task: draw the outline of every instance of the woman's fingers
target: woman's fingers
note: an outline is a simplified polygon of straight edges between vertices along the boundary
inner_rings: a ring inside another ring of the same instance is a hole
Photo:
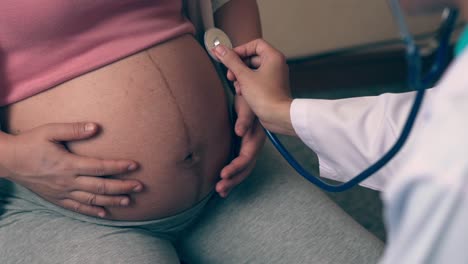
[[[63,123],[49,124],[45,125],[40,128],[45,134],[48,140],[57,142],[64,141],[72,141],[84,139],[88,138],[96,133],[99,127],[94,123],[76,122],[78,123]]]
[[[137,163],[133,161],[117,160],[104,160],[92,158],[75,156],[76,155],[70,154],[74,156],[70,162],[73,167],[73,172],[79,175],[102,176],[121,174],[136,170],[138,167]]]
[[[216,188],[216,190],[221,197],[226,198],[229,194],[233,188],[234,188],[246,179],[250,174],[254,168],[255,166],[255,162],[251,162],[247,167],[243,167],[243,169],[238,171],[233,175],[229,178],[223,179],[217,183]]]
[[[220,175],[222,179],[228,179],[241,172],[248,167],[253,163],[255,163],[257,154],[263,146],[265,139],[265,134],[262,129],[257,119],[247,132],[242,139],[241,146],[239,153],[239,156],[232,160],[230,164],[223,168]]]
[[[141,192],[143,189],[143,185],[139,181],[133,180],[110,179],[106,178],[100,178],[88,176],[78,176],[75,180],[76,184],[74,190],[79,191],[83,191],[95,194],[106,195],[121,195],[125,194]]]
[[[222,169],[221,174],[221,179],[228,179],[241,172],[249,165],[250,161],[252,161],[252,158],[241,154],[232,161],[232,162]]]
[[[227,73],[227,79],[232,82],[236,81],[236,78],[234,74],[231,70],[228,70]]]
[[[235,125],[235,132],[238,136],[243,137],[247,131],[251,129],[251,128],[254,124],[255,120],[255,115],[248,105],[244,98],[240,96],[236,96],[235,106],[237,114],[237,119]]]
[[[81,191],[74,191],[70,193],[69,198],[81,203],[93,206],[114,207],[120,207],[127,206],[131,203],[129,197],[121,195],[122,196],[112,196],[100,195],[92,193]]]
[[[104,218],[107,214],[107,213],[104,208],[97,206],[93,206],[81,203],[71,199],[65,199],[61,201],[60,200],[61,207],[62,206],[67,209],[83,214],[91,216]]]

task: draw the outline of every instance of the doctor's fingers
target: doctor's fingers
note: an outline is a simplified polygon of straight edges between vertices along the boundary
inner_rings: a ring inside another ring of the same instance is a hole
[[[252,69],[257,69],[261,66],[262,58],[259,56],[250,56],[252,57],[248,57],[242,58],[242,59],[245,65]]]
[[[258,69],[261,65],[261,58],[258,56],[255,56],[251,57],[243,58],[242,60],[246,66],[247,66],[251,69]],[[228,69],[227,74],[227,78],[231,81],[233,82],[237,80],[236,76],[234,74],[231,70]]]
[[[241,71],[232,66],[237,66],[235,62],[230,64],[230,58],[226,59],[225,62],[221,61],[228,67],[227,77],[230,81],[234,82],[238,81],[243,82],[250,82],[253,77],[252,75],[259,75],[264,77],[259,77],[260,79],[277,74],[284,71],[287,66],[287,61],[285,55],[272,47],[265,43],[266,47],[263,49],[258,47],[263,46],[260,44],[254,46],[255,43],[264,43],[263,41],[259,40],[251,44],[251,49],[257,48],[263,52],[257,55],[254,50],[248,51],[249,47],[248,44],[235,48],[234,50],[242,59],[245,65],[247,65],[250,71],[246,71],[244,67],[238,67]]]
[[[214,47],[214,52],[220,61],[222,63],[234,74],[237,80],[244,78],[249,78],[250,73],[252,73],[251,69],[246,65],[244,63],[238,55],[232,50],[228,48],[227,48],[223,45],[218,45],[215,49]]]
[[[278,50],[262,39],[257,39],[252,41],[245,44],[239,46],[233,49],[235,53],[237,53],[239,57],[243,58],[252,57],[259,57],[260,61],[267,60],[277,60],[284,61],[286,56]]]

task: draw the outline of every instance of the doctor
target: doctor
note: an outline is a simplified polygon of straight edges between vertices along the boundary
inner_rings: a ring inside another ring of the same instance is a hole
[[[388,234],[388,244],[381,263],[468,263],[468,87],[468,42],[468,27],[462,35],[456,47],[457,57],[436,87],[428,91],[416,124],[408,142],[394,160],[372,177],[361,184],[381,191],[385,207],[385,218]],[[385,94],[378,96],[333,100],[291,99],[286,61],[281,53],[262,40],[257,40],[231,50],[221,45],[214,50],[221,62],[228,67],[228,78],[233,81],[237,92],[244,97],[265,128],[273,132],[290,135],[296,135],[318,154],[321,176],[341,181],[348,180],[383,155],[398,137],[414,98],[414,93]],[[401,0],[403,6],[411,13],[436,10],[444,6],[459,7],[466,22],[468,15],[468,0]],[[249,61],[257,69],[253,70],[247,67],[241,59]]]

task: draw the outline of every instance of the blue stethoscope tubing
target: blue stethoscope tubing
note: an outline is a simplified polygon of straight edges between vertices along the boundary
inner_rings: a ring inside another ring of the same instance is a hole
[[[439,32],[439,38],[440,42],[436,55],[435,62],[424,79],[421,76],[421,56],[418,48],[406,25],[398,0],[390,0],[390,6],[399,28],[402,39],[406,45],[406,59],[408,66],[408,84],[417,91],[415,97],[413,105],[399,137],[392,147],[377,161],[355,177],[348,181],[337,185],[329,184],[306,170],[299,163],[286,149],[273,132],[265,129],[266,135],[288,163],[301,175],[306,179],[320,188],[328,192],[340,192],[345,191],[357,185],[377,172],[396,156],[407,140],[411,132],[424,98],[426,88],[439,78],[448,64],[450,37],[456,22],[458,13],[457,10],[451,9],[445,11],[442,25]]]

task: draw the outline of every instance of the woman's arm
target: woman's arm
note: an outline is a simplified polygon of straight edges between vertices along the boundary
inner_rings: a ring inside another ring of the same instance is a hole
[[[217,192],[223,197],[226,197],[230,190],[245,179],[250,173],[255,166],[256,156],[263,145],[265,136],[263,131],[253,112],[241,96],[235,96],[235,106],[237,117],[235,128],[235,133],[242,138],[238,157],[237,157],[221,171],[221,180],[216,187]],[[217,0],[213,4],[224,4],[217,9],[214,15],[216,27],[222,29],[230,38],[234,46],[237,46],[261,37],[262,33],[259,12],[257,4],[255,0],[233,0],[229,1],[223,0]]]
[[[97,125],[88,123],[73,123],[69,124],[48,124],[17,135],[10,135],[0,131],[0,176],[23,186],[51,201],[68,209],[89,215],[103,217],[107,214],[103,206],[127,206],[130,201],[126,194],[142,191],[142,186],[140,182],[133,180],[120,180],[100,178],[94,176],[105,176],[125,173],[136,169],[137,165],[134,161],[126,160],[102,160],[74,155],[67,150],[62,143],[90,138],[97,133],[98,129]]]
[[[256,0],[231,0],[217,9],[214,15],[216,27],[222,29],[230,38],[234,46],[238,46],[258,38],[262,36],[261,24],[260,19],[258,6]]]

